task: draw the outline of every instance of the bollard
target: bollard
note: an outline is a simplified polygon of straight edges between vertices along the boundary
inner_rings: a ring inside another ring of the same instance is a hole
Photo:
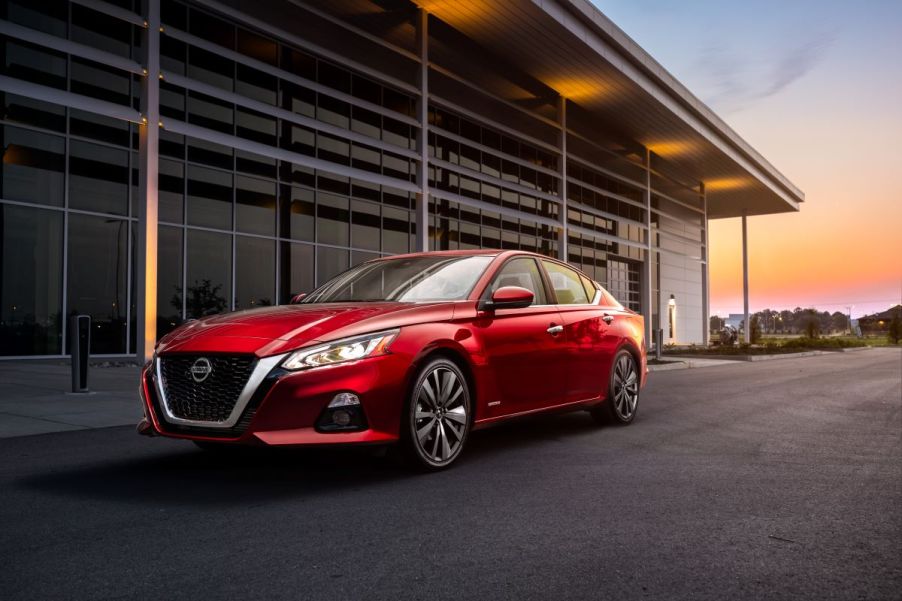
[[[88,393],[88,364],[90,344],[91,324],[91,317],[87,315],[78,315],[70,317],[70,335],[72,386],[72,393]]]
[[[663,335],[663,329],[656,329],[655,332],[655,352],[656,360],[660,361],[662,357]]]

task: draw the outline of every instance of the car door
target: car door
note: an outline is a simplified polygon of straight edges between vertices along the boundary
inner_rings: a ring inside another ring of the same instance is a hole
[[[616,327],[616,309],[597,303],[596,299],[605,298],[590,280],[570,267],[554,261],[542,260],[542,265],[546,272],[555,297],[564,328],[565,354],[567,358],[566,377],[562,380],[564,402],[575,402],[599,398],[604,393],[613,356],[617,346]]]
[[[490,299],[493,292],[502,286],[518,286],[531,290],[535,296],[535,302],[529,307],[486,311],[474,321],[474,331],[481,339],[481,343],[493,382],[491,399],[487,399],[489,417],[513,414],[562,403],[560,383],[566,370],[565,346],[560,315],[549,299],[544,280],[536,259],[529,257],[514,257],[502,265],[482,295],[482,299]]]

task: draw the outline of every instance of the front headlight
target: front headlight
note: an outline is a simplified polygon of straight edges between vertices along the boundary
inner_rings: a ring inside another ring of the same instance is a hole
[[[293,353],[282,363],[282,367],[289,370],[296,370],[327,365],[347,361],[356,360],[368,357],[386,354],[389,346],[399,333],[399,329],[394,329],[341,340],[309,348],[301,349]]]

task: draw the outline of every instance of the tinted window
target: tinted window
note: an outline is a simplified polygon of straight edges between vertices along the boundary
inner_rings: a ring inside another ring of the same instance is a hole
[[[535,297],[534,304],[547,304],[544,287],[539,269],[534,259],[528,258],[518,258],[507,262],[495,277],[489,288],[489,296],[499,288],[507,286],[516,286],[532,291]]]
[[[589,302],[587,295],[580,278],[580,274],[574,270],[559,264],[548,261],[543,261],[543,265],[548,273],[558,304],[585,304]]]

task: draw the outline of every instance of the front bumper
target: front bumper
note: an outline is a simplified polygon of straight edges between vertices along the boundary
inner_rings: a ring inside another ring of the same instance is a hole
[[[139,390],[145,417],[137,429],[143,434],[204,441],[215,441],[251,445],[272,445],[276,446],[387,443],[397,441],[410,362],[401,356],[389,354],[350,362],[298,371],[288,371],[277,366],[272,368],[256,387],[240,417],[231,428],[218,428],[194,424],[190,425],[175,423],[166,414],[157,387],[157,375],[152,368],[144,368]],[[333,398],[340,392],[350,392],[358,395],[366,420],[366,429],[353,431],[321,432],[316,427],[317,421]]]

